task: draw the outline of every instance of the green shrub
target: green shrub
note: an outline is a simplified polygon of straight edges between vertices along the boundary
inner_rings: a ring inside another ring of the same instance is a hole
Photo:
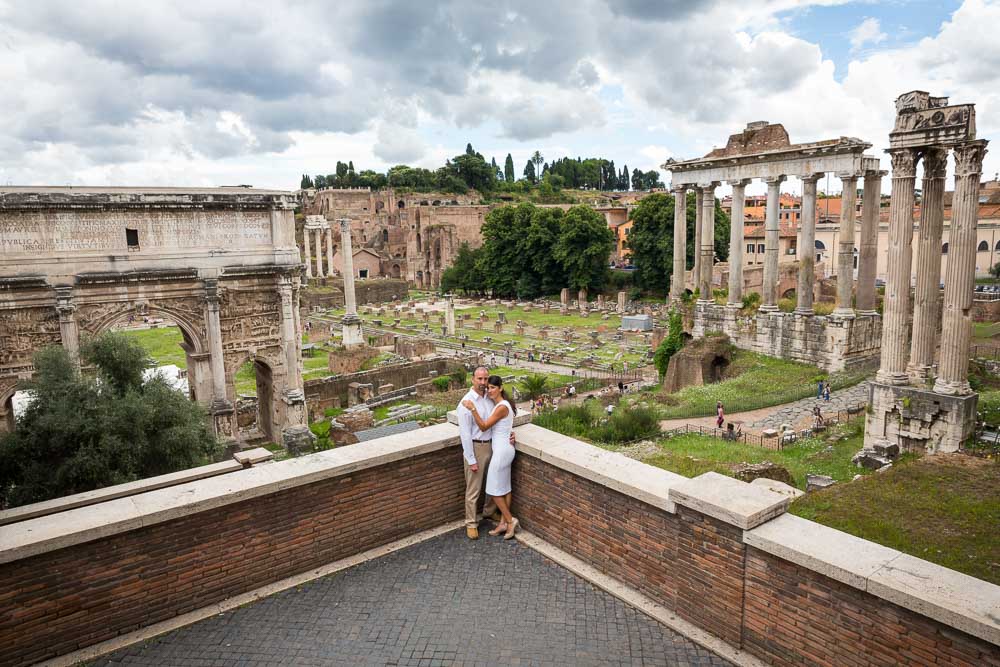
[[[642,295],[642,290],[638,287],[631,287],[628,291],[628,300],[636,301],[640,299]]]
[[[683,320],[680,312],[675,309],[671,311],[669,318],[669,329],[667,337],[663,340],[657,349],[654,354],[654,365],[657,369],[661,382],[665,374],[669,364],[670,359],[683,345]]]
[[[309,427],[313,434],[320,438],[326,438],[330,432],[331,424],[329,420],[324,420],[320,421],[316,421],[309,425]]]
[[[457,387],[464,387],[467,381],[468,371],[463,367],[458,367],[450,373],[449,377],[452,379]]]
[[[338,416],[344,412],[344,408],[335,408],[331,407],[324,410],[324,416],[328,418],[334,418]]]
[[[742,303],[742,310],[748,310],[755,309],[761,304],[761,295],[756,292],[751,292],[743,296]]]
[[[450,388],[451,380],[450,376],[442,376],[433,379],[432,383],[439,391],[444,392]]]
[[[532,400],[536,399],[546,392],[548,385],[548,380],[546,376],[542,374],[533,374],[522,378],[518,384],[518,388],[522,397]]]
[[[596,441],[609,444],[621,444],[659,436],[660,428],[658,412],[653,408],[630,406],[629,408],[616,411],[603,422],[597,425],[591,432],[590,437]]]
[[[792,298],[782,298],[778,300],[778,307],[781,312],[790,313],[794,311],[796,306],[796,300]]]

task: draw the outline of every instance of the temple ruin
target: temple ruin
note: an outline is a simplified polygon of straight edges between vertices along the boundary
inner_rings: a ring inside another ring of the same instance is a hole
[[[81,336],[98,334],[120,324],[155,314],[176,323],[183,335],[191,397],[209,408],[217,435],[228,442],[239,438],[234,377],[244,362],[253,361],[258,389],[258,426],[265,438],[292,447],[311,438],[306,422],[300,355],[299,297],[301,264],[294,236],[293,193],[245,188],[148,188],[0,187],[0,429],[13,428],[12,398],[19,380],[30,378],[34,370],[32,355],[43,346],[61,344],[77,360]]]
[[[679,301],[688,287],[697,287],[700,295],[695,308],[694,332],[697,337],[708,331],[723,331],[741,348],[818,365],[830,371],[863,364],[877,358],[881,319],[875,310],[875,273],[859,275],[856,312],[853,301],[853,278],[854,216],[842,215],[836,309],[830,317],[816,316],[813,308],[815,279],[813,249],[815,242],[817,181],[827,172],[834,172],[843,182],[842,211],[854,211],[858,179],[864,179],[865,205],[862,217],[862,263],[875,261],[881,172],[877,158],[863,154],[872,144],[850,137],[792,145],[782,125],[754,121],[742,132],[731,136],[725,149],[715,149],[702,158],[684,161],[670,160],[662,166],[671,172],[675,206],[673,275],[670,293],[672,301]],[[744,247],[743,210],[746,187],[757,177],[768,185],[765,227],[762,303],[754,318],[739,317],[745,286],[743,254]],[[779,216],[780,185],[791,175],[802,180],[803,192],[796,291],[797,301],[795,313],[779,313]],[[713,302],[714,228],[715,188],[725,180],[733,189],[727,305],[721,306]],[[689,279],[686,264],[686,193],[690,188],[696,191],[695,262]]]

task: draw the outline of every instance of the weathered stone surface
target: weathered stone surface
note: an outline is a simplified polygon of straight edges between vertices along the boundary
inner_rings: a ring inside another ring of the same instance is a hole
[[[713,336],[696,341],[685,346],[671,358],[664,379],[662,391],[666,393],[673,393],[687,386],[697,386],[718,382],[723,378],[731,360],[731,346],[728,338],[724,336]]]
[[[759,477],[749,482],[755,486],[760,486],[776,493],[787,496],[793,500],[798,497],[806,494],[796,487],[783,482],[763,477]]]
[[[807,474],[807,492],[827,488],[835,484],[836,482],[832,477],[814,474]]]
[[[366,408],[360,409],[347,411],[336,417],[336,421],[349,431],[354,432],[372,427],[374,423],[373,413]]]
[[[874,450],[866,449],[862,449],[852,457],[852,463],[859,467],[862,467],[873,470],[877,470],[887,465],[891,464],[891,460],[878,454]]]

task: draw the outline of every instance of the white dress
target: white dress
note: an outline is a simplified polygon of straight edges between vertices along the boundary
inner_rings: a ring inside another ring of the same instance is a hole
[[[511,467],[516,451],[509,441],[513,423],[513,411],[508,401],[502,400],[497,406],[504,405],[507,409],[507,415],[492,427],[492,455],[488,468],[486,484],[486,494],[493,496],[501,496],[511,492]]]

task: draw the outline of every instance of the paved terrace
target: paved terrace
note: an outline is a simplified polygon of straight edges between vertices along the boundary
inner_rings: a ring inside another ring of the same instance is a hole
[[[337,663],[465,664],[725,664],[715,656],[743,665],[1000,665],[1000,587],[785,513],[787,497],[711,472],[690,480],[529,424],[517,426],[518,455],[514,465],[515,511],[524,524],[523,546],[486,538],[469,544],[460,533],[464,486],[457,428],[442,424],[280,462],[247,461],[231,472],[213,469],[214,477],[188,479],[123,497],[117,492],[96,493],[97,504],[75,504],[45,516],[29,510],[0,528],[0,665],[23,665],[51,659],[62,666],[95,659],[168,664]],[[666,629],[670,627],[709,651],[699,649]]]
[[[102,658],[95,665],[298,665],[525,665],[573,667],[587,665],[731,665],[722,659],[516,541],[486,538],[472,543],[459,528],[420,543],[221,614]]]

